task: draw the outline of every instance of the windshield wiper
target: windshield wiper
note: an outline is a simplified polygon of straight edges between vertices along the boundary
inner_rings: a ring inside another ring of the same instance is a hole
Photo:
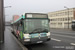
[[[31,32],[30,33],[30,34],[35,33],[37,33],[48,32],[48,29],[45,29],[40,28],[36,29]]]
[[[40,33],[42,30],[42,28],[36,28],[38,29],[34,29],[31,33],[30,31],[30,34],[35,33]]]
[[[45,29],[41,32],[48,32],[48,29]]]

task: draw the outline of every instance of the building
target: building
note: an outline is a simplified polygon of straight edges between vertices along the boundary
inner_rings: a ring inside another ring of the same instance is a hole
[[[71,9],[59,10],[61,11],[50,12],[49,11],[48,16],[50,20],[50,27],[53,28],[69,28],[67,27],[71,28],[71,24],[73,23],[71,23],[73,19],[74,21],[75,17],[75,8],[69,8]]]

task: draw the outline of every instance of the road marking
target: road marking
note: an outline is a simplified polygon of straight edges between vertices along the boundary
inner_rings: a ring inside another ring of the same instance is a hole
[[[53,40],[60,42],[61,40],[56,39],[52,38],[50,39]]]
[[[63,37],[74,38],[75,38],[75,37],[71,36],[64,35],[52,34],[51,35]]]
[[[71,45],[75,45],[75,43],[70,43]]]
[[[53,34],[62,34],[71,35],[75,35],[74,33],[70,33],[66,32],[65,33],[61,32],[56,32],[58,33],[54,32],[50,32]]]

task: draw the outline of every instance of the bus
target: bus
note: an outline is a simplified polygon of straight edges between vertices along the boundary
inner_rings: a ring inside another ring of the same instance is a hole
[[[49,26],[50,21],[47,14],[39,13],[24,13],[21,17],[12,23],[11,24],[13,29],[12,32],[14,32],[14,33],[19,40],[20,38],[20,40],[24,45],[35,44],[39,43],[43,43],[47,41],[50,41],[51,37],[50,39],[50,26],[49,28],[50,24]]]
[[[72,23],[72,30],[75,30],[75,20],[73,20]]]

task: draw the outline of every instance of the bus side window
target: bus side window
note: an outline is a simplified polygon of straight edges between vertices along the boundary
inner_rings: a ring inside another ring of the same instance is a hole
[[[23,26],[22,22],[21,21],[19,24],[19,28],[18,28],[21,32],[23,28],[22,26]]]
[[[19,23],[17,23],[17,30],[19,30]]]

